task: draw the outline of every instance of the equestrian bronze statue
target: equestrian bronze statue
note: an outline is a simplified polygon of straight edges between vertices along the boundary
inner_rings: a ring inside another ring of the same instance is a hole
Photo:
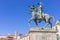
[[[37,9],[33,4],[30,8],[30,9],[32,13],[32,17],[28,22],[29,26],[31,24],[29,23],[33,20],[35,23],[37,27],[39,22],[40,24],[41,21],[45,21],[46,25],[43,27],[46,28],[49,23],[52,29],[52,23],[50,21],[53,17],[54,19],[54,17],[44,13],[42,9],[42,3],[38,3],[38,4],[39,5]]]

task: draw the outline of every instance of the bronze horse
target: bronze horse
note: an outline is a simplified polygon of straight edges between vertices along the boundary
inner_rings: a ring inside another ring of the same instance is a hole
[[[38,25],[38,23],[42,22],[40,21],[45,21],[46,23],[46,25],[44,27],[46,28],[49,23],[52,29],[52,23],[50,21],[53,17],[47,14],[44,14],[42,10],[42,5],[40,4],[38,9],[38,11],[34,5],[30,7],[30,8],[32,12],[32,17],[28,22],[29,26],[30,24],[30,23],[33,19],[37,27]]]

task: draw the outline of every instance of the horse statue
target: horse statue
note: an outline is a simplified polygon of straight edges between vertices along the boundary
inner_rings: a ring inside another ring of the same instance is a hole
[[[38,12],[35,6],[34,5],[30,7],[30,8],[32,12],[32,17],[28,22],[29,26],[30,24],[30,23],[33,19],[37,27],[39,22],[40,24],[41,21],[45,21],[46,25],[43,27],[46,28],[49,23],[52,29],[52,23],[49,21],[53,18],[55,18],[47,14],[44,14],[42,10],[42,4],[40,3],[38,8]]]

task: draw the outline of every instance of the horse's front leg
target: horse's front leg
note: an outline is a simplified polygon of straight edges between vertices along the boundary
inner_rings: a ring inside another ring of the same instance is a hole
[[[30,27],[30,22],[32,21],[32,17],[29,21],[28,19],[28,24]]]

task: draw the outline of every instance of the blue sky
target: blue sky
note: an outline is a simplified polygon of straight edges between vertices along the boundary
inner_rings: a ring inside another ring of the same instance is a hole
[[[38,2],[42,2],[43,6],[43,8],[44,12],[50,15],[55,17],[55,19],[60,21],[60,0],[0,0],[0,35],[7,35],[8,33],[13,34],[14,34],[14,33],[17,29],[20,34],[22,34],[20,33],[24,34],[28,33],[29,29],[32,27],[34,27],[34,25],[35,25],[33,21],[31,22],[31,26],[30,28],[28,25],[28,21],[31,17],[31,13],[29,9],[29,6],[34,5],[37,7],[38,5],[37,4]]]

